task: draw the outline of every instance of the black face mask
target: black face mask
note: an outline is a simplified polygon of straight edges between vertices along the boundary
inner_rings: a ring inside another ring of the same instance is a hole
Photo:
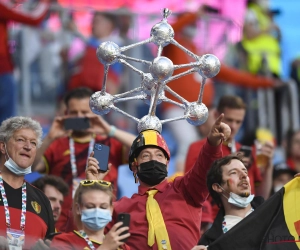
[[[158,184],[166,178],[168,173],[167,170],[167,165],[162,163],[155,160],[153,160],[143,163],[140,164],[137,174],[139,179],[146,184],[150,186],[154,186]]]

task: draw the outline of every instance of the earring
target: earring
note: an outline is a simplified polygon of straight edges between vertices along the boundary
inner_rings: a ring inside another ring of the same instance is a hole
[[[136,173],[133,173],[134,179],[135,179],[135,183],[138,183],[138,178]]]

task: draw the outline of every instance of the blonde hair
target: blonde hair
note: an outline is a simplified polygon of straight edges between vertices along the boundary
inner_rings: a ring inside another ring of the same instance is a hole
[[[107,187],[102,185],[96,181],[94,181],[94,183],[88,185],[84,185],[80,184],[77,189],[75,193],[72,206],[72,210],[74,222],[78,229],[82,229],[81,217],[82,216],[77,214],[77,206],[83,205],[82,204],[82,195],[87,192],[94,190],[101,191],[109,195],[110,199],[110,205],[111,207],[115,198],[115,197],[113,193],[113,187],[111,183],[111,185]]]

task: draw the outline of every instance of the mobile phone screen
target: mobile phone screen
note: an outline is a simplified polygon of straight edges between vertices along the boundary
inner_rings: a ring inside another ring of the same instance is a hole
[[[69,130],[80,131],[85,130],[91,127],[90,126],[89,118],[85,117],[70,117],[72,118],[68,118],[63,121],[65,130]]]
[[[240,149],[240,150],[238,151],[243,152],[245,158],[246,157],[250,157],[252,153],[252,147],[248,146],[244,146],[244,144]]]
[[[105,172],[109,169],[108,168],[109,153],[110,149],[109,146],[101,144],[97,144],[97,142],[94,146],[94,158],[96,158],[99,163],[100,171],[101,172]]]
[[[119,215],[118,213],[117,222],[118,222],[122,221],[123,223],[124,224],[120,227],[129,227],[130,223],[130,214],[126,213],[120,213]],[[128,231],[128,230],[127,230],[123,232],[119,235],[123,235],[129,232]],[[124,239],[120,241],[125,242],[126,242],[127,238]]]

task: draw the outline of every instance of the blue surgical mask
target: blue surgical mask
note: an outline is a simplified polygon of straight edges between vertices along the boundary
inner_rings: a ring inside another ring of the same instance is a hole
[[[90,230],[97,231],[105,227],[112,219],[111,213],[109,209],[91,208],[93,209],[88,209],[82,210],[81,219],[82,223],[90,229]]]
[[[253,194],[248,196],[249,197],[243,197],[232,192],[229,193],[229,198],[222,194],[225,198],[227,198],[229,203],[241,208],[245,208],[250,204],[254,197],[254,195]],[[221,189],[228,194],[228,192],[223,189],[223,187],[218,184]]]
[[[6,145],[5,144],[5,149],[7,156],[8,154],[8,159],[4,164],[8,170],[15,174],[19,176],[23,176],[27,174],[31,173],[31,166],[28,167],[24,169],[25,168],[20,168],[12,159],[9,155],[6,149]]]
[[[230,192],[230,197],[228,198],[228,202],[236,206],[241,208],[245,208],[250,204],[254,197],[254,195],[253,194],[248,196],[249,197],[242,197],[234,193]]]

